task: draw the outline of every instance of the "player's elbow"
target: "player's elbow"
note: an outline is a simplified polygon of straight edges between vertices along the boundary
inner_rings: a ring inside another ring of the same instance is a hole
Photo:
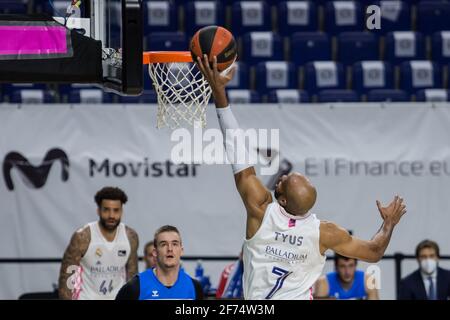
[[[366,259],[365,258],[365,262],[372,263],[376,263],[380,261],[382,259],[383,255],[377,255],[379,254],[371,256]]]
[[[384,252],[383,248],[380,247],[376,245],[374,245],[371,247],[370,254],[367,259],[366,261],[370,263],[376,263],[380,261],[383,258]]]

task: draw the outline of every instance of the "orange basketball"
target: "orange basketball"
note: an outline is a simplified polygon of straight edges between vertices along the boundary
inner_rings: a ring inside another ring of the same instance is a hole
[[[219,71],[222,71],[229,67],[234,61],[237,54],[237,49],[235,40],[232,34],[225,28],[218,26],[207,26],[197,31],[191,40],[190,49],[193,60],[196,61],[198,56],[208,55],[208,59],[212,68],[213,57],[217,55],[217,66]]]

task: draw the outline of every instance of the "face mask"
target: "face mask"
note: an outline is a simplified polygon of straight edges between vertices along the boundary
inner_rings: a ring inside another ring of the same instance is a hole
[[[420,263],[422,271],[426,273],[427,274],[431,274],[436,270],[437,266],[437,262],[435,259],[431,259],[429,258],[421,261]]]

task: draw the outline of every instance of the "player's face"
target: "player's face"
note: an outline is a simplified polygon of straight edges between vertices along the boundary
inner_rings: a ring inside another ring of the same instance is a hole
[[[167,232],[163,232],[158,235],[156,241],[156,257],[158,266],[162,268],[174,268],[180,266],[180,261],[183,251],[180,235],[177,232],[171,231]]]
[[[356,269],[356,261],[353,259],[347,259],[349,260],[343,259],[339,259],[336,266],[336,270],[342,282],[346,283],[350,283],[353,281]]]
[[[144,257],[147,269],[152,268],[156,265],[156,254],[154,253],[155,247],[152,245],[151,245],[146,248],[145,257]]]
[[[122,204],[120,200],[103,200],[99,209],[98,207],[98,212],[100,220],[100,224],[107,230],[115,230],[120,223],[123,211],[122,208]]]

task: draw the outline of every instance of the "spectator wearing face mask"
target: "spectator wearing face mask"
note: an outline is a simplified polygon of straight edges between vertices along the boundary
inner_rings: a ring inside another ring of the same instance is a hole
[[[398,300],[446,300],[450,298],[450,271],[440,268],[438,265],[440,255],[439,251],[439,247],[436,242],[429,240],[424,240],[416,246],[416,257],[419,264],[419,269],[402,279],[400,283]]]

